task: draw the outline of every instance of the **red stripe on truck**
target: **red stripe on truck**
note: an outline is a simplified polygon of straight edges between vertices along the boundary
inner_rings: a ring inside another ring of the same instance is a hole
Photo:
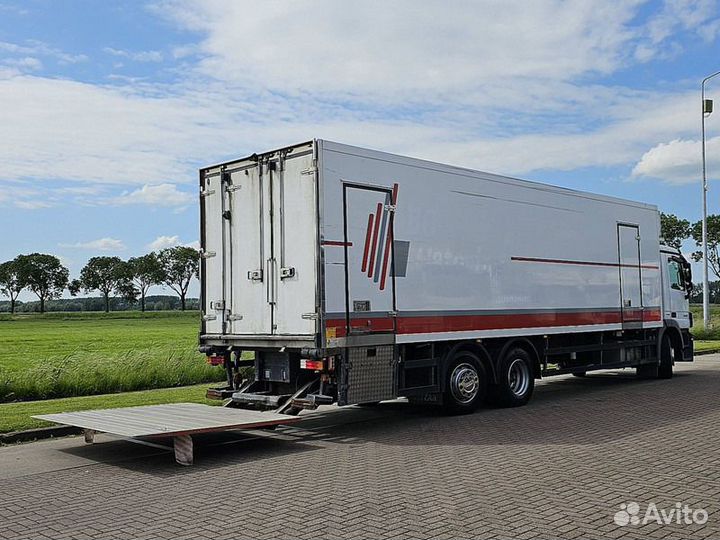
[[[367,271],[367,266],[371,235],[373,230],[373,215],[372,213],[368,215],[368,220],[365,239],[361,270],[363,273]]]
[[[397,334],[415,334],[528,328],[595,325],[604,324],[618,324],[623,322],[623,315],[621,311],[595,311],[589,310],[582,312],[548,312],[513,314],[460,315],[396,317]],[[393,319],[388,317],[351,318],[351,326],[358,330],[381,332],[393,332]],[[643,310],[625,311],[625,321],[634,321],[653,322],[662,320],[659,308],[650,308]],[[326,324],[327,328],[334,328],[338,338],[346,335],[345,319],[329,319]]]
[[[637,268],[638,265],[603,262],[599,262],[575,260],[551,259],[528,257],[523,257],[513,256],[510,260],[521,262],[535,262],[540,263],[563,264],[587,266],[613,267],[618,268],[618,267],[629,268]],[[639,265],[642,269],[659,269],[658,265],[644,264],[646,265]]]

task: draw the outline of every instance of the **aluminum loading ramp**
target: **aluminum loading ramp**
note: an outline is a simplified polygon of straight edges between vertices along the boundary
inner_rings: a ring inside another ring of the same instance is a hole
[[[176,462],[182,465],[191,465],[193,461],[193,448],[192,435],[196,434],[231,430],[254,429],[298,422],[302,419],[296,416],[189,403],[144,406],[32,416],[35,418],[65,425],[84,428],[86,442],[92,443],[96,432],[109,433],[147,444],[143,439],[172,438]],[[151,445],[171,449],[161,445],[150,443]]]

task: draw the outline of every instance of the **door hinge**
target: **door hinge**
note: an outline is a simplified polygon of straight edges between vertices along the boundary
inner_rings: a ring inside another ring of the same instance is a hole
[[[309,320],[318,320],[319,318],[319,314],[315,312],[311,313],[303,313],[301,316],[302,319]]]
[[[231,314],[227,315],[227,320],[234,321],[238,321],[243,319],[243,316],[238,314]]]
[[[262,281],[263,279],[263,269],[258,269],[260,270],[248,271],[247,276],[248,280],[255,281]]]
[[[312,166],[308,168],[301,171],[301,175],[312,175],[316,174],[318,170],[317,166]]]
[[[231,185],[233,184],[226,186],[226,192],[234,192],[240,190],[242,187],[242,185]]]
[[[391,317],[396,317],[398,316],[398,312],[396,311],[389,311],[388,314]]]
[[[202,251],[200,255],[201,258],[206,259],[211,258],[216,256],[216,252],[212,251]]]
[[[391,212],[391,213],[396,211],[396,205],[390,204],[386,204],[385,206],[384,204],[384,208],[387,212]]]
[[[203,315],[202,317],[203,321],[212,321],[217,319],[217,316],[215,315]]]
[[[200,191],[200,196],[203,197],[207,197],[215,193],[215,190],[213,189],[206,189]]]
[[[225,309],[225,305],[224,301],[211,301],[210,304],[210,308],[215,310],[218,311],[222,311]]]
[[[280,278],[283,279],[295,277],[296,273],[295,267],[284,267],[280,269]]]

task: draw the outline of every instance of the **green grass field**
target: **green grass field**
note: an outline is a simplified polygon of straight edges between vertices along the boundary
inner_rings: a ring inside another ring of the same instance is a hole
[[[203,355],[196,352],[199,312],[152,312],[144,315],[138,312],[118,312],[108,314],[84,313],[8,316],[0,316],[0,402],[99,394],[156,388],[183,386],[204,382],[223,380],[224,376],[220,368],[207,366]]]
[[[693,315],[694,325],[691,331],[695,341],[694,345],[696,353],[720,352],[720,305],[710,305],[710,312],[711,328],[706,330],[703,325],[703,320],[702,305],[692,304],[691,311]]]

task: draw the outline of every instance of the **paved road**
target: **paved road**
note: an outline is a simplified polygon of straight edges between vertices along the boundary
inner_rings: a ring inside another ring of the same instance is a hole
[[[443,417],[429,410],[393,402],[369,410],[355,407],[328,410],[296,427],[269,432],[207,436],[196,444],[196,466],[188,468],[177,467],[168,453],[101,436],[95,445],[85,446],[79,437],[0,448],[0,539],[31,538],[206,538],[211,539],[262,538],[521,538],[548,537],[573,538],[704,538],[720,538],[720,355],[680,366],[672,381],[640,381],[623,372],[595,374],[583,379],[560,377],[541,383],[530,406],[510,410],[486,409],[465,417]],[[617,526],[613,515],[629,502],[638,502],[641,520],[651,502],[667,513],[678,503],[709,512],[707,524],[648,524]]]

